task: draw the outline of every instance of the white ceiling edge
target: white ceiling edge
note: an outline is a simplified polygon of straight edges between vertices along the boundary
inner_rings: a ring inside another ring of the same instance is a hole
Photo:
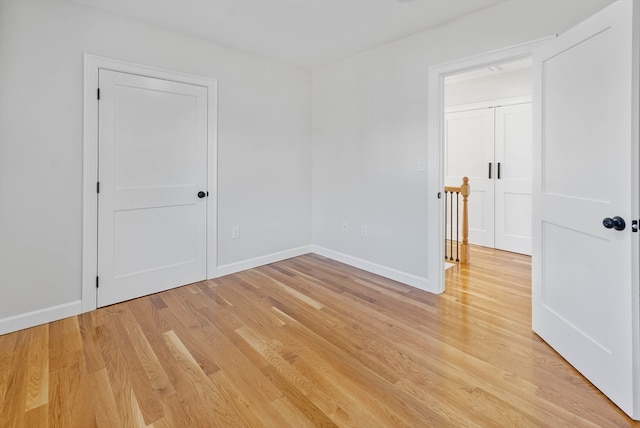
[[[298,66],[312,69],[443,24],[496,5],[507,0],[73,0],[73,2],[160,27],[280,60]]]

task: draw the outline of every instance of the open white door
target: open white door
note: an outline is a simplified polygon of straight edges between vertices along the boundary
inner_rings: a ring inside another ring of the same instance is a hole
[[[98,306],[103,306],[206,279],[207,231],[207,87],[100,69],[99,74],[100,91],[99,112],[99,173],[100,187],[98,203]]]
[[[539,335],[616,404],[633,418],[638,418],[634,395],[634,385],[637,381],[637,361],[638,325],[634,322],[638,309],[637,293],[638,233],[632,232],[632,219],[638,219],[637,171],[639,166],[637,136],[633,130],[638,120],[633,91],[638,89],[633,63],[633,6],[631,0],[623,0],[615,3],[534,52],[534,194],[532,306],[533,329]],[[626,229],[604,228],[603,219],[616,217],[626,219]]]

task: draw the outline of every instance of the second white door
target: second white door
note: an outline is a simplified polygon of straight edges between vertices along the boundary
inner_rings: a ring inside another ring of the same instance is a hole
[[[206,279],[207,179],[207,88],[188,84],[100,69],[99,132],[98,258],[98,306],[103,306]]]
[[[473,244],[531,255],[532,215],[531,182],[532,171],[531,124],[531,102],[511,105],[464,110],[447,113],[445,117],[445,184],[449,186],[459,186],[464,175],[470,178],[471,194],[469,201],[469,240]]]

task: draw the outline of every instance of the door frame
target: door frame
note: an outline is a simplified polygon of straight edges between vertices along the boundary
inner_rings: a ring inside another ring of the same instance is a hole
[[[428,136],[427,154],[428,158],[429,202],[428,207],[428,236],[438,238],[429,240],[427,249],[428,255],[427,265],[430,279],[428,291],[438,294],[445,292],[444,271],[444,258],[442,242],[444,242],[444,220],[443,199],[438,200],[438,196],[444,187],[444,131],[443,126],[445,109],[444,104],[444,79],[448,76],[530,57],[535,49],[558,35],[553,35],[529,42],[506,48],[431,66],[428,70],[428,114],[427,118]],[[470,183],[472,190],[474,183]]]
[[[217,267],[217,119],[218,81],[214,79],[93,55],[84,53],[83,84],[83,201],[82,284],[81,289],[83,313],[97,309],[97,293],[96,286],[98,262],[98,196],[96,187],[98,180],[98,105],[97,94],[99,69],[103,69],[205,87],[207,88],[207,128],[208,166],[207,183],[209,195],[207,199],[207,236],[206,279],[214,277]]]

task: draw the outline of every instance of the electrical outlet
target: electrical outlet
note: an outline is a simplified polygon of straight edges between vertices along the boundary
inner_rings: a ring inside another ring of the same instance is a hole
[[[239,239],[240,237],[240,230],[239,226],[235,226],[233,227],[232,228],[232,239]]]
[[[348,223],[347,221],[343,221],[342,224],[342,231],[344,232],[348,232]]]
[[[367,237],[368,235],[368,229],[367,225],[361,225],[361,236],[363,237]]]

